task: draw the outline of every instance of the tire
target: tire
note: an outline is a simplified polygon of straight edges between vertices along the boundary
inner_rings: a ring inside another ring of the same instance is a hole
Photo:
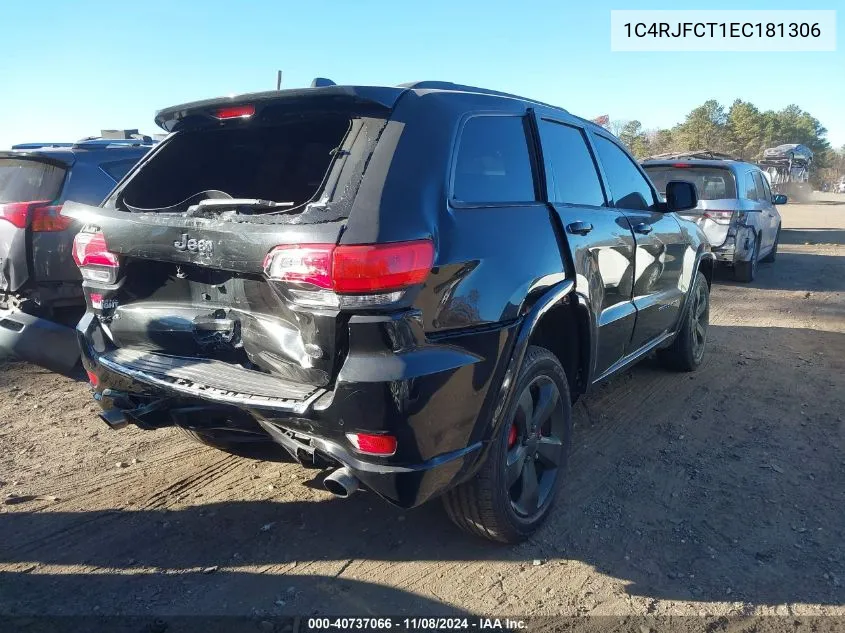
[[[749,283],[755,279],[759,260],[760,240],[759,236],[755,239],[755,243],[751,258],[748,262],[737,262],[734,266],[734,276],[737,281]]]
[[[237,456],[270,461],[287,461],[287,455],[283,448],[273,442],[269,437],[265,439],[255,435],[246,433],[228,432],[222,430],[200,431],[179,426],[175,427],[185,436],[193,441]]]
[[[527,538],[537,530],[548,515],[565,472],[572,434],[572,412],[567,377],[557,358],[544,347],[530,346],[526,353],[522,368],[515,384],[513,401],[491,441],[479,472],[471,479],[446,493],[443,498],[445,510],[452,521],[468,533],[502,543],[517,543]],[[535,408],[543,402],[549,403],[534,418]],[[530,483],[536,478],[536,487]]]
[[[759,261],[766,263],[772,263],[776,260],[780,234],[781,231],[781,227],[778,227],[775,240],[772,247],[771,251],[763,258]]]
[[[670,346],[658,352],[658,358],[667,368],[677,371],[691,372],[698,368],[701,364],[706,346],[706,338],[709,321],[709,287],[706,279],[702,273],[698,272],[688,298],[689,307],[684,316],[684,323]]]

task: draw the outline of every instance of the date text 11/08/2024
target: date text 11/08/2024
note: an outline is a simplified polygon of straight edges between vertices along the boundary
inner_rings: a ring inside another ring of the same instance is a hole
[[[467,630],[493,630],[512,631],[525,629],[527,625],[526,620],[513,618],[421,617],[387,617],[373,618],[351,617],[321,618],[308,618],[306,622],[306,631],[343,631],[348,630],[357,631],[362,630],[377,631],[381,630],[418,631]]]

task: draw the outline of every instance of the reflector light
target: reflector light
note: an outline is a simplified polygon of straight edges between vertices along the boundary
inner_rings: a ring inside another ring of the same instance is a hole
[[[266,257],[264,263],[265,274],[271,279],[280,281],[306,283],[342,294],[384,293],[403,289],[424,282],[433,266],[434,252],[432,241],[427,240],[373,245],[338,246],[331,244],[284,245],[275,247]]]
[[[389,435],[354,433],[348,433],[347,437],[351,443],[359,453],[365,454],[387,456],[393,455],[396,451],[397,445],[396,437]]]
[[[216,110],[214,116],[218,119],[222,120],[238,118],[247,118],[251,116],[255,113],[255,107],[251,104],[246,104],[244,105],[240,105],[223,107]]]
[[[676,168],[687,168],[691,166],[690,164],[686,163],[678,163],[671,165]]]
[[[90,383],[92,386],[97,387],[99,383],[99,381],[98,376],[89,370],[86,370],[87,375]]]

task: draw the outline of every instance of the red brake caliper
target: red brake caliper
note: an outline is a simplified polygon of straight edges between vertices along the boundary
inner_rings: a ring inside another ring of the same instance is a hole
[[[517,424],[513,423],[510,428],[509,432],[508,441],[508,449],[512,448],[516,443],[518,435]]]

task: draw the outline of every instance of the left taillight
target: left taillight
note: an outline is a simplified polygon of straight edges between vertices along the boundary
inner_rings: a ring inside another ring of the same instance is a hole
[[[119,259],[117,255],[109,251],[104,236],[102,232],[79,232],[74,239],[72,254],[74,260],[79,268],[84,279],[109,284],[116,283],[119,267]]]
[[[24,229],[28,226],[35,232],[50,232],[63,231],[69,228],[74,220],[61,215],[61,205],[54,205],[47,201],[25,201],[0,204],[0,219],[7,221],[19,228]]]

